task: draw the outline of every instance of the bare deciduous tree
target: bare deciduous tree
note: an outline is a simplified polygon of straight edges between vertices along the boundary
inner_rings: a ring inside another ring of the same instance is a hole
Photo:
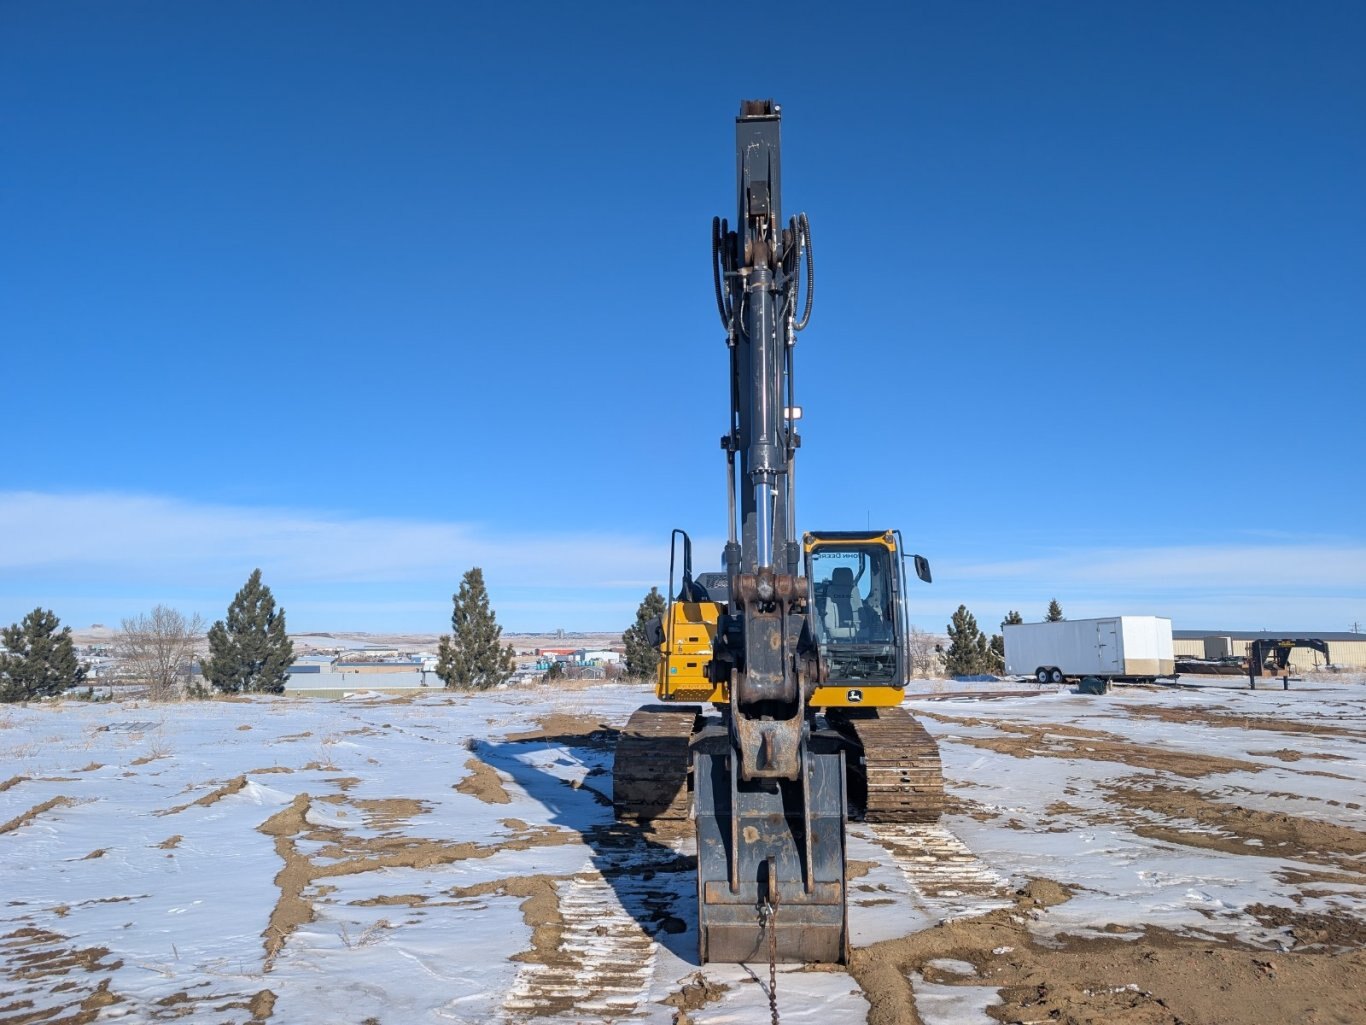
[[[197,613],[188,619],[178,611],[159,604],[149,613],[123,619],[119,651],[130,675],[147,686],[150,698],[165,700],[176,695],[178,681],[187,679],[196,645],[204,636],[204,622]]]
[[[911,624],[907,641],[907,649],[910,665],[910,671],[913,676],[928,678],[938,673],[940,664],[937,653],[940,638]]]

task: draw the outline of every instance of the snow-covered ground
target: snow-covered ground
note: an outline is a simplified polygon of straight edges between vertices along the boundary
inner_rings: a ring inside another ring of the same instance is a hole
[[[0,1022],[101,1020],[324,1023],[673,1021],[712,1024],[768,1020],[767,966],[698,965],[690,840],[641,837],[611,826],[612,732],[649,694],[640,687],[608,686],[390,698],[361,694],[345,699],[265,698],[178,704],[63,704],[0,708]],[[861,1022],[878,1001],[878,952],[942,922],[997,921],[1044,948],[1163,930],[1279,952],[1360,948],[1366,914],[1366,680],[1341,677],[1288,690],[1126,688],[1100,698],[1014,685],[919,685],[907,702],[940,742],[951,803],[939,827],[850,825],[851,931],[864,963],[845,971],[779,970],[782,1022]],[[914,993],[914,1015],[936,1025],[982,1022],[1000,997],[983,962],[928,955],[894,974]],[[1071,898],[1036,902],[1018,892],[1029,879],[1065,883]],[[1015,958],[1006,943],[976,959]]]

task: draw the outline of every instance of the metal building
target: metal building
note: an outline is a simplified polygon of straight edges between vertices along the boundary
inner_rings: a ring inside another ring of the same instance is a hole
[[[1173,630],[1173,645],[1176,656],[1202,658],[1247,657],[1250,643],[1254,639],[1313,637],[1327,641],[1333,666],[1347,669],[1366,669],[1366,634],[1343,631],[1239,631],[1217,630]],[[1297,648],[1291,652],[1291,664],[1297,672],[1311,671],[1324,665],[1323,655],[1317,651]]]

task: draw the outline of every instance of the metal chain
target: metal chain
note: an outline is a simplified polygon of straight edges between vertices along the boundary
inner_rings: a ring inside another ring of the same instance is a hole
[[[776,905],[766,901],[760,906],[761,920],[768,934],[769,978],[768,994],[771,1020],[771,1025],[780,1025],[779,1015],[776,996],[776,951],[777,944],[776,933]]]

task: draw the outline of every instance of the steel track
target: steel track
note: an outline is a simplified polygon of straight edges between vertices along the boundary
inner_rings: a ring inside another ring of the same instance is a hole
[[[689,742],[698,724],[700,710],[698,706],[650,705],[635,711],[619,734],[613,770],[613,795],[617,820],[645,825],[654,822],[679,822],[689,819],[691,796],[688,783],[690,764]]]
[[[848,771],[851,812],[869,822],[890,823],[935,823],[942,813],[944,794],[942,767],[937,744],[921,724],[902,706],[876,709],[830,710],[826,718],[862,755],[848,759]]]

